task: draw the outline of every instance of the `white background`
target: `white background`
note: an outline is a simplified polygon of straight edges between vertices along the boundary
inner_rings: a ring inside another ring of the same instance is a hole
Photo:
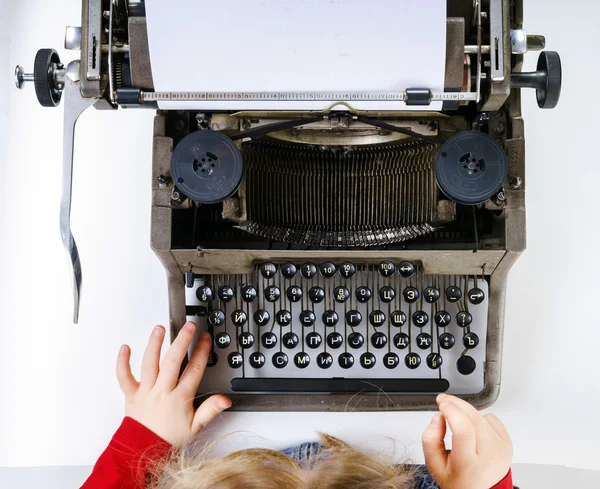
[[[83,261],[84,289],[80,325],[71,325],[72,303],[70,277],[58,230],[61,162],[62,109],[43,109],[37,104],[32,86],[19,93],[12,86],[12,68],[19,62],[31,69],[37,48],[62,46],[65,25],[79,25],[80,0],[0,2],[0,327],[0,466],[17,466],[93,464],[123,415],[122,399],[112,372],[119,344],[129,342],[136,366],[152,325],[167,322],[167,291],[163,269],[149,248],[152,113],[148,111],[99,112],[91,109],[81,117],[77,135],[73,227]],[[532,91],[525,94],[523,105],[526,120],[528,188],[528,250],[511,271],[508,287],[502,392],[493,409],[505,422],[514,439],[516,463],[565,464],[582,468],[600,468],[600,439],[598,369],[600,363],[598,213],[597,191],[600,178],[598,126],[594,117],[598,102],[594,87],[600,78],[598,55],[600,4],[591,0],[566,5],[564,1],[526,0],[526,29],[548,36],[548,48],[561,52],[564,65],[563,98],[554,111],[538,111]],[[317,413],[279,414],[231,413],[214,425],[215,435],[246,429],[281,447],[311,437],[315,427],[371,447],[389,448],[388,436],[398,441],[398,451],[420,460],[420,435],[432,413],[327,414]],[[533,68],[537,55],[528,55],[528,67]],[[59,50],[64,61],[74,54]]]

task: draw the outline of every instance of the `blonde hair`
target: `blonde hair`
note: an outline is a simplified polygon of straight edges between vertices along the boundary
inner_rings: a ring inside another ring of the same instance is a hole
[[[350,489],[407,489],[413,487],[414,476],[409,466],[403,464],[399,465],[384,457],[366,454],[338,439],[319,432],[320,441],[328,448],[319,453],[316,457],[301,465],[288,456],[278,451],[265,449],[250,449],[238,451],[221,458],[210,458],[211,447],[204,449],[197,455],[193,455],[194,449],[185,449],[157,469],[156,477],[150,487],[154,489]]]

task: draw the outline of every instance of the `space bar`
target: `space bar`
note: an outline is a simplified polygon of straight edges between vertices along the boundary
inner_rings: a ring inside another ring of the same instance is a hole
[[[444,379],[369,379],[347,378],[318,378],[314,379],[306,378],[297,379],[289,378],[233,378],[230,383],[231,390],[235,392],[269,392],[292,393],[352,393],[363,392],[408,393],[436,393],[445,392],[449,387],[449,382]]]

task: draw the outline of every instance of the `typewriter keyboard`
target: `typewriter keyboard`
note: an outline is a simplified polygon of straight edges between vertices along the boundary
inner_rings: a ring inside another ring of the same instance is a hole
[[[427,275],[411,262],[383,261],[376,265],[361,265],[350,263],[265,263],[249,275],[216,275],[196,277],[192,287],[186,288],[186,315],[202,329],[208,330],[213,335],[214,347],[199,392],[276,393],[342,393],[363,392],[476,394],[483,389],[488,301],[488,283],[483,278],[471,276]]]

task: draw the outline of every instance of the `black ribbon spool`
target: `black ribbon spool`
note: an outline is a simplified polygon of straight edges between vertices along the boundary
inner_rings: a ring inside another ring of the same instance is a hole
[[[435,173],[439,187],[446,196],[460,204],[469,205],[476,205],[487,201],[501,189],[508,173],[508,159],[504,150],[498,142],[489,135],[476,131],[465,131],[454,135],[443,144],[438,154],[435,164]]]
[[[221,202],[235,193],[241,183],[243,172],[243,160],[240,150],[231,138],[219,132],[207,130],[192,132],[181,140],[174,150],[171,161],[171,173],[174,183],[181,192],[191,199],[202,204],[213,204]]]

